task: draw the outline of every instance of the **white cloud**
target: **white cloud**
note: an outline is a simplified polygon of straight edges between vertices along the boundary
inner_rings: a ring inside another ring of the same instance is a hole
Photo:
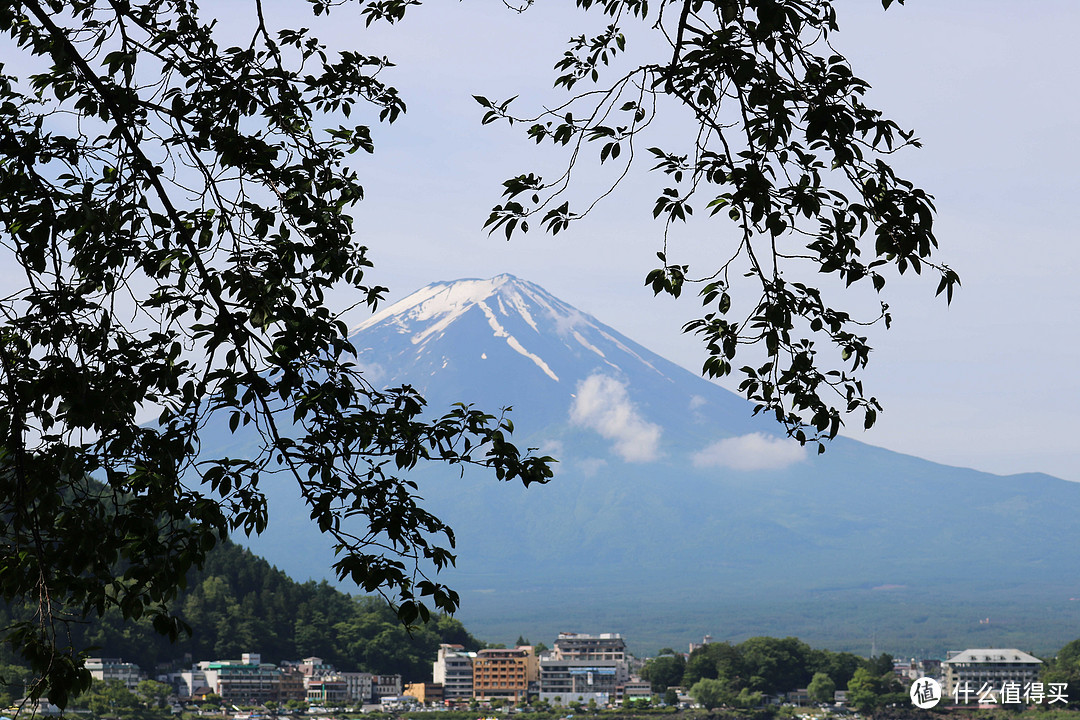
[[[690,397],[689,408],[691,410],[695,410],[707,404],[707,402],[705,398],[699,395],[695,395]]]
[[[542,442],[539,449],[542,454],[558,457],[564,455],[564,446],[562,441],[557,439],[549,439]]]
[[[655,460],[659,455],[659,441],[662,430],[660,426],[646,421],[640,414],[629,398],[625,384],[613,378],[595,373],[578,384],[574,401],[569,409],[572,423],[594,430],[607,439],[614,441],[613,450],[626,462],[647,462]]]
[[[366,380],[374,386],[378,386],[384,383],[387,378],[387,374],[382,366],[374,362],[366,362],[361,359],[356,361],[357,369],[364,375]]]
[[[583,477],[590,478],[595,477],[598,473],[607,467],[607,460],[600,458],[587,458],[577,463],[577,466]]]
[[[764,470],[778,470],[804,460],[806,456],[805,449],[796,442],[790,439],[771,436],[757,432],[741,436],[720,440],[693,455],[693,464],[697,467],[722,467],[741,471]]]

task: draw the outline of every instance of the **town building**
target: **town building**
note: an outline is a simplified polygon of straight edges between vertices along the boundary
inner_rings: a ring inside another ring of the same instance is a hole
[[[282,672],[276,665],[261,663],[261,656],[256,653],[244,653],[240,661],[232,660],[202,661],[192,673],[191,684],[196,684],[198,672],[204,680],[204,684],[225,701],[231,703],[262,703],[268,701],[278,701],[280,694]]]
[[[811,698],[807,688],[798,688],[784,694],[784,698],[787,703],[793,704],[799,706],[805,706],[811,704]]]
[[[463,646],[454,644],[441,644],[439,648],[437,658],[433,664],[433,681],[443,685],[445,700],[459,700],[468,699],[473,696],[473,662],[476,656],[476,652],[468,652],[464,650]]]
[[[1020,687],[1038,680],[1042,660],[1018,649],[969,649],[964,651],[948,651],[946,660],[942,662],[944,676],[943,691],[946,697],[957,698],[957,691],[974,701],[983,687],[992,689],[995,698],[999,698],[1003,684],[1007,682],[1018,683]]]
[[[473,695],[478,699],[502,698],[517,701],[528,697],[531,686],[534,687],[538,677],[537,659],[532,646],[522,646],[512,649],[488,649],[480,650],[473,661]]]
[[[623,681],[618,674],[618,670],[610,660],[606,665],[599,661],[579,660],[561,660],[554,658],[543,658],[539,664],[539,695],[541,699],[557,704],[565,704],[572,701],[585,702],[590,698],[596,699],[599,704],[607,704],[615,695],[618,687]]]
[[[629,666],[625,643],[621,635],[612,633],[589,635],[574,633],[560,633],[552,651],[543,654],[539,661],[539,695],[541,699],[557,704],[565,704],[573,701],[586,702],[592,698],[599,704],[617,702],[620,694],[618,689],[630,680]]]
[[[294,700],[301,701],[306,699],[307,695],[307,691],[305,685],[306,678],[296,666],[284,665],[281,669],[282,672],[280,682],[278,702],[285,702],[289,700]]]
[[[133,663],[126,662],[118,658],[88,658],[85,663],[86,668],[95,680],[103,682],[116,681],[122,684],[129,690],[134,690],[140,681],[142,676],[139,666]]]
[[[177,687],[179,696],[183,699],[192,699],[201,700],[208,694],[213,693],[213,689],[208,686],[205,674],[197,665],[188,670],[179,672],[179,679]]]
[[[337,674],[346,681],[348,701],[353,704],[370,702],[373,696],[373,674],[364,672],[342,672]]]
[[[444,687],[439,683],[433,683],[422,682],[407,684],[404,689],[404,695],[415,698],[421,704],[442,704],[444,700]]]
[[[626,645],[621,635],[617,633],[605,633],[597,635],[563,632],[558,635],[554,645],[554,654],[556,658],[563,660],[620,661],[626,661]]]
[[[403,683],[401,674],[394,674],[392,675],[372,675],[372,700],[377,703],[385,698],[402,697]]]
[[[327,674],[316,677],[308,677],[305,684],[306,688],[306,699],[309,704],[319,706],[339,707],[348,704],[348,686],[344,678],[339,675]]]
[[[624,700],[629,700],[645,698],[651,698],[653,694],[650,682],[633,678],[617,686],[615,695],[613,699],[616,704],[621,704]]]

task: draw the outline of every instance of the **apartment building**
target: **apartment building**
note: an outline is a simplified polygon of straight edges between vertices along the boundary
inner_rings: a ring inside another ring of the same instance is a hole
[[[320,706],[340,706],[348,704],[348,686],[345,679],[339,675],[328,674],[317,677],[309,677],[306,682],[306,698],[309,704]]]
[[[403,680],[400,674],[392,675],[372,675],[372,701],[379,702],[384,698],[401,697],[403,689]]]
[[[630,680],[629,664],[625,643],[621,635],[613,633],[594,635],[574,633],[560,633],[551,652],[544,654],[539,661],[539,696],[548,702],[564,704],[573,701],[593,699],[602,704],[614,701],[620,694],[618,688]]]
[[[531,646],[522,646],[512,649],[486,649],[478,651],[473,661],[473,695],[478,699],[502,698],[517,701],[527,697],[531,686],[535,686],[538,679],[538,668],[537,659]]]
[[[961,652],[949,651],[946,660],[942,662],[944,680],[943,691],[946,697],[955,697],[957,688],[970,693],[973,698],[984,687],[994,690],[994,696],[998,697],[1005,682],[1017,683],[1022,687],[1027,684],[1038,680],[1040,668],[1042,661],[1032,655],[1016,649],[969,649]]]
[[[350,703],[365,703],[369,702],[373,696],[373,674],[364,672],[341,672],[336,674],[341,677],[346,683],[347,689],[347,698]]]
[[[439,648],[437,658],[433,664],[433,682],[443,685],[445,699],[451,700],[470,699],[473,694],[473,663],[477,653],[465,651],[463,646],[455,644],[441,644]]]
[[[281,667],[282,672],[279,690],[279,702],[285,702],[289,700],[294,700],[301,701],[306,699],[307,693],[305,685],[306,676],[304,676],[296,666],[286,666]]]
[[[626,661],[626,645],[620,633],[605,633],[597,635],[563,632],[558,635],[554,645],[554,654],[557,659],[566,660],[611,661]]]
[[[115,658],[88,658],[85,663],[86,668],[95,680],[104,682],[113,681],[118,681],[130,690],[134,690],[141,679],[141,671],[138,665]]]
[[[201,661],[197,667],[206,685],[226,702],[260,703],[279,700],[282,672],[276,665],[261,663],[261,656],[256,653],[244,653],[239,661],[233,660]]]

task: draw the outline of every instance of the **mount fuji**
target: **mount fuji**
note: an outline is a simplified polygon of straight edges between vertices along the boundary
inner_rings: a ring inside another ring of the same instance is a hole
[[[891,652],[931,652],[967,642],[1053,650],[1080,634],[1080,522],[1080,485],[1036,473],[1005,477],[937,464],[839,437],[822,456],[805,452],[769,420],[754,417],[747,401],[663,358],[531,283],[503,274],[492,279],[433,283],[377,313],[355,328],[352,339],[367,377],[376,386],[413,385],[437,414],[462,401],[491,412],[511,405],[515,442],[557,457],[556,477],[546,486],[503,485],[484,473],[432,467],[414,474],[426,507],[456,529],[458,565],[440,577],[462,594],[461,619],[482,638],[510,641],[519,634],[545,639],[566,628],[624,632],[641,650],[680,644],[709,632],[719,640],[759,634],[798,634],[808,641],[841,649],[869,651],[871,643]],[[295,577],[327,576],[332,555],[287,488],[268,487],[272,531],[246,543]]]

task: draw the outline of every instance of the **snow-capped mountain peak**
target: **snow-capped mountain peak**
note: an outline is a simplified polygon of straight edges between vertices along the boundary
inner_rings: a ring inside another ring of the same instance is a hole
[[[362,367],[372,383],[386,387],[408,384],[421,392],[434,410],[465,401],[490,411],[506,407],[529,408],[527,415],[514,415],[520,433],[540,432],[541,428],[565,426],[594,438],[615,456],[626,462],[651,462],[680,445],[704,446],[719,432],[724,436],[745,435],[753,423],[749,407],[743,400],[660,357],[602,322],[562,301],[536,285],[509,275],[434,283],[381,310],[356,328],[352,336]],[[688,412],[699,415],[703,403],[719,411],[723,420],[668,436],[662,432],[662,425],[682,422]]]
[[[513,310],[536,332],[540,331],[532,312],[538,310],[564,332],[583,322],[588,323],[591,319],[548,293],[540,287],[509,274],[502,274],[489,279],[463,279],[454,281],[433,283],[388,306],[353,328],[353,332],[360,332],[382,323],[391,322],[403,328],[419,323],[427,323],[444,327],[473,307],[497,308],[498,314],[507,315]]]
[[[436,349],[433,344],[442,339],[451,325],[468,326],[472,346],[481,348],[481,359],[487,360],[490,353],[509,350],[528,362],[551,381],[561,382],[560,372],[545,358],[541,348],[556,338],[579,354],[583,352],[617,369],[607,358],[609,354],[600,345],[612,343],[651,365],[597,321],[554,297],[538,286],[508,274],[503,274],[489,279],[470,279],[433,283],[388,306],[354,328],[355,337],[370,337],[373,333],[405,335],[420,356],[436,351],[444,362],[438,369],[444,369],[454,354]]]

